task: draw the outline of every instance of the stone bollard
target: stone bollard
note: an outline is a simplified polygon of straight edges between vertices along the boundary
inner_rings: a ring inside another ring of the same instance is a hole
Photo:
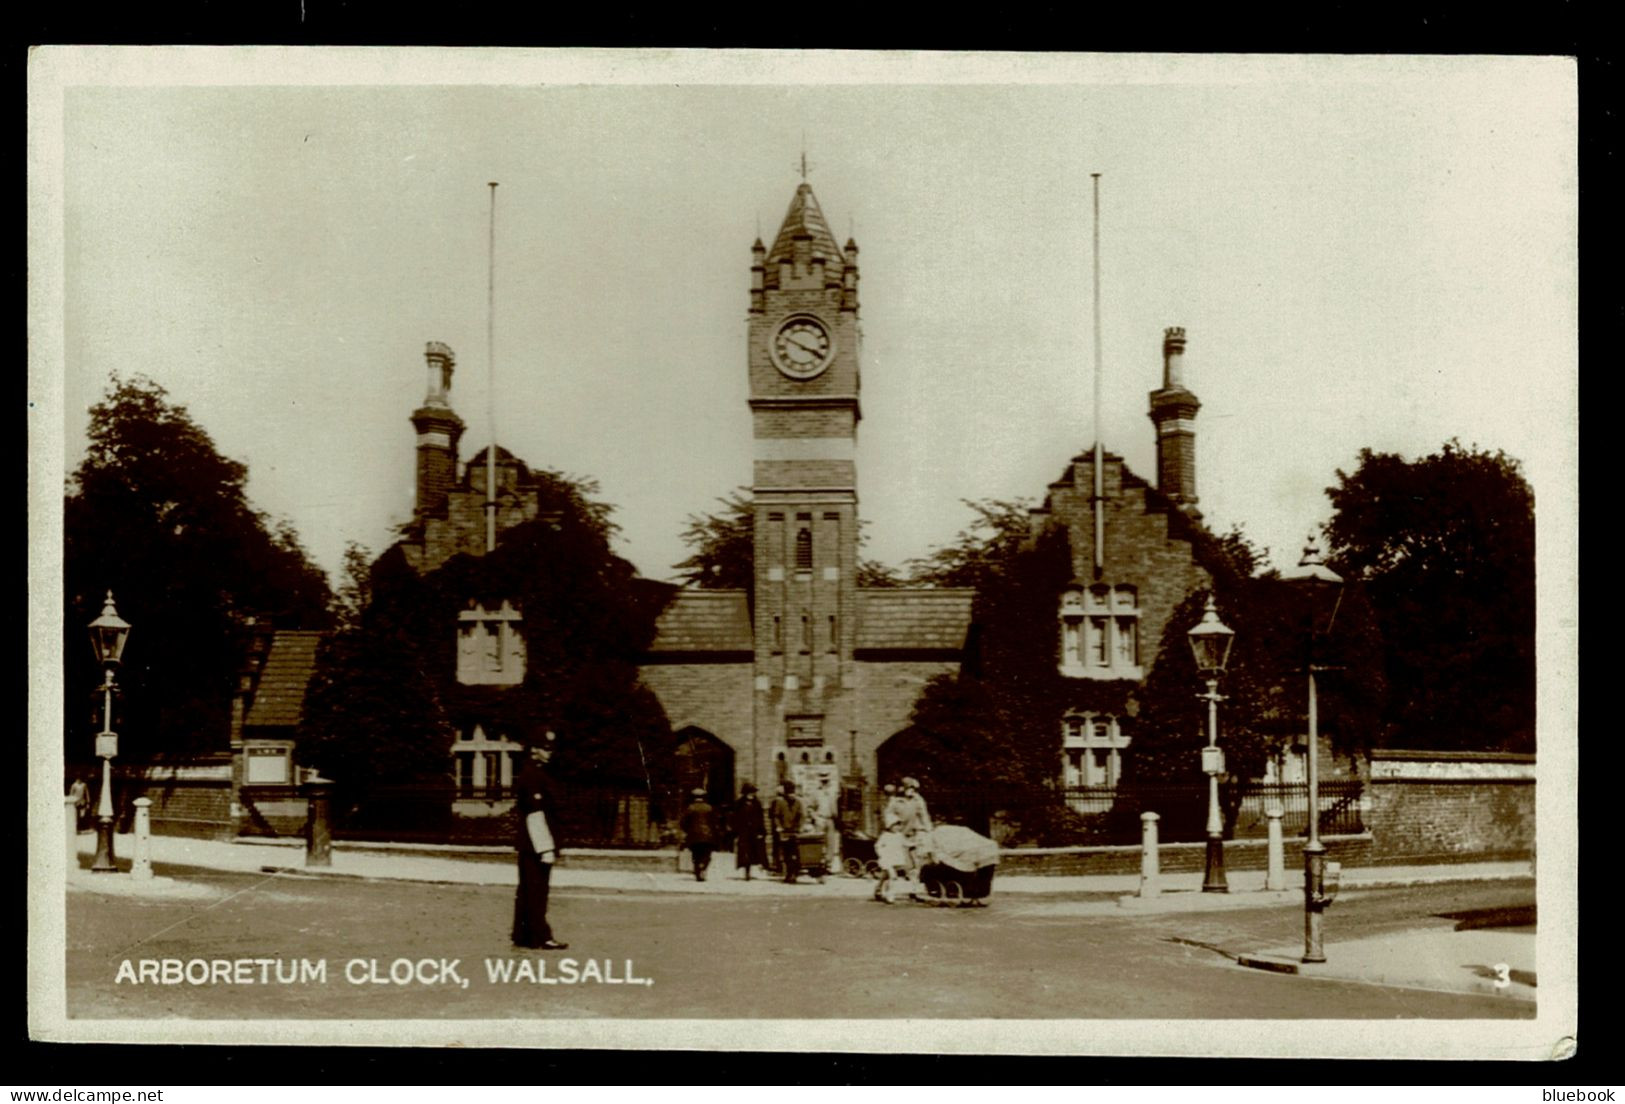
[[[151,862],[150,825],[150,813],[151,799],[144,797],[135,799],[133,803],[135,810],[132,866],[130,872],[133,879],[149,879],[153,877]]]
[[[73,796],[65,797],[65,822],[67,845],[67,870],[72,871],[78,868],[78,818],[77,801]]]
[[[1158,826],[1159,815],[1153,812],[1142,813],[1142,858],[1139,896],[1143,898],[1156,897],[1160,892]]]
[[[306,849],[305,867],[326,867],[331,865],[332,840],[329,819],[329,805],[331,790],[331,781],[313,773],[303,787],[307,798],[308,808],[306,827]]]
[[[1268,821],[1267,870],[1265,889],[1271,891],[1283,890],[1285,886],[1284,863],[1284,850],[1282,826],[1283,809],[1279,806],[1273,806],[1265,810]]]

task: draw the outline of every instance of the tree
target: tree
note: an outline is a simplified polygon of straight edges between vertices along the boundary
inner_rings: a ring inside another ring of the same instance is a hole
[[[748,496],[749,489],[741,487],[726,497],[717,499],[722,508],[717,512],[689,516],[681,539],[692,551],[690,557],[673,566],[686,585],[703,589],[752,589],[754,577],[754,504]]]
[[[906,570],[909,582],[916,585],[979,588],[1012,561],[1030,534],[1029,516],[1033,505],[1031,498],[1010,499],[961,500],[976,516],[949,544],[935,549],[926,556],[909,561]]]
[[[1235,632],[1229,660],[1218,687],[1225,700],[1219,706],[1220,739],[1230,779],[1246,780],[1263,776],[1267,757],[1307,733],[1307,688],[1305,672],[1314,613],[1302,591],[1274,575],[1258,578],[1216,572],[1213,594],[1221,620]],[[1140,708],[1134,752],[1126,767],[1127,782],[1200,782],[1198,748],[1207,742],[1207,704],[1199,696],[1205,676],[1197,670],[1187,634],[1201,619],[1209,592],[1199,590],[1187,596],[1170,619],[1155,662],[1139,695]],[[1330,644],[1316,653],[1317,663],[1333,668],[1318,675],[1320,731],[1330,737],[1335,752],[1352,756],[1365,749],[1378,729],[1385,694],[1380,637],[1370,608],[1357,585],[1343,592]],[[1239,800],[1239,791],[1229,786],[1224,796]],[[1227,823],[1234,821],[1235,805],[1227,809]]]
[[[144,378],[113,378],[103,399],[90,409],[88,453],[68,482],[64,517],[65,680],[70,758],[88,758],[100,697],[94,691],[100,680],[83,628],[100,612],[106,591],[114,591],[120,614],[135,626],[120,674],[115,726],[121,734],[121,756],[134,760],[225,749],[231,705],[250,620],[277,628],[324,628],[331,622],[327,576],[311,563],[292,528],[253,509],[246,496],[247,467],[221,455],[207,432],[157,384]]]
[[[1533,750],[1535,718],[1535,628],[1534,498],[1518,462],[1501,451],[1491,452],[1450,440],[1437,452],[1412,462],[1394,454],[1362,450],[1354,473],[1337,472],[1338,484],[1326,490],[1336,512],[1326,529],[1336,570],[1365,584],[1385,641],[1388,696],[1386,743],[1407,747]]]
[[[901,748],[888,748],[892,773],[906,769],[928,783],[934,808],[985,830],[989,815],[1001,809],[1014,813],[1016,842],[1051,843],[1075,839],[1082,823],[1067,811],[1055,789],[1061,753],[1061,718],[1070,711],[1128,714],[1137,685],[1133,680],[1083,680],[1064,677],[1056,666],[1055,601],[1075,572],[1067,532],[1054,527],[1029,544],[1014,537],[1015,518],[1026,533],[1026,506],[1014,503],[971,503],[979,520],[940,554],[941,574],[917,569],[916,577],[941,578],[956,584],[978,580],[972,618],[976,644],[961,672],[932,679],[918,698]],[[985,545],[977,547],[979,529]]]
[[[483,556],[459,555],[420,577],[407,563],[398,545],[379,558],[369,574],[370,600],[356,625],[335,635],[319,656],[300,732],[301,755],[338,781],[347,800],[356,803],[380,788],[427,780],[450,786],[451,742],[476,724],[525,742],[550,726],[562,735],[553,770],[580,786],[648,790],[669,756],[669,727],[656,698],[638,682],[638,661],[653,640],[655,621],[672,588],[637,579],[632,565],[611,553],[609,508],[591,499],[597,485],[553,472],[535,472],[542,512],[551,517],[507,529],[495,550]],[[519,611],[527,661],[521,683],[511,686],[463,685],[457,679],[456,635],[459,613],[473,603],[496,610],[505,600]]]

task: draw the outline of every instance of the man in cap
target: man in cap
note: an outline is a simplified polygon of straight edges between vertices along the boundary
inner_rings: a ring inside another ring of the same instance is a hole
[[[557,809],[559,805],[557,786],[546,769],[554,753],[556,735],[551,729],[530,744],[527,762],[521,771],[517,784],[519,823],[517,846],[519,867],[519,882],[515,903],[512,939],[515,946],[531,949],[563,950],[568,944],[555,940],[547,918],[550,877],[559,852]]]
[[[770,819],[781,844],[786,884],[794,884],[797,880],[801,869],[798,838],[805,813],[803,804],[796,795],[796,787],[794,781],[786,780],[781,784],[780,793],[773,801],[770,812]]]
[[[680,826],[686,844],[692,855],[696,881],[705,881],[715,842],[715,830],[713,822],[713,808],[707,801],[704,789],[696,788],[690,793],[693,799],[681,817]]]

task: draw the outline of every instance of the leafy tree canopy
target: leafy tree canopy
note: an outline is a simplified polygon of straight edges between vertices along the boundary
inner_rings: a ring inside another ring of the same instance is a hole
[[[1206,705],[1195,696],[1204,690],[1184,633],[1200,619],[1207,591],[1187,595],[1159,641],[1146,641],[1147,681],[1070,679],[1059,672],[1056,602],[1075,571],[1068,533],[1055,525],[1031,540],[1026,501],[969,502],[976,518],[957,540],[911,567],[914,578],[977,587],[973,616],[974,647],[961,673],[930,681],[914,709],[911,729],[885,746],[887,774],[911,773],[930,783],[933,805],[973,822],[1002,807],[1018,818],[1017,840],[1050,843],[1081,838],[1084,822],[1066,811],[1057,790],[1064,718],[1068,713],[1108,713],[1127,719],[1134,742],[1124,761],[1126,782],[1201,782],[1197,748],[1206,743]],[[1219,537],[1188,523],[1182,530],[1214,580],[1221,616],[1237,632],[1229,669],[1222,682],[1221,734],[1232,776],[1250,778],[1262,775],[1267,754],[1305,732],[1306,688],[1301,675],[1308,638],[1307,608],[1296,589],[1274,576],[1256,577],[1265,556],[1239,526]],[[1372,703],[1381,701],[1381,671],[1373,622],[1355,593],[1342,606],[1338,656],[1348,673],[1322,678],[1321,711],[1325,730],[1352,747],[1373,729]]]
[[[910,583],[949,587],[981,588],[996,573],[1005,569],[1013,562],[1030,532],[1029,514],[1034,502],[1027,497],[1008,500],[963,500],[975,517],[952,542],[936,549],[926,556],[909,561],[906,573]]]
[[[249,619],[280,628],[325,628],[330,622],[330,590],[325,574],[311,563],[292,528],[255,510],[246,498],[247,467],[220,454],[208,433],[157,384],[144,378],[114,378],[102,400],[90,409],[88,454],[68,482],[64,518],[65,677],[70,759],[89,758],[99,705],[100,674],[83,628],[100,613],[106,591],[113,590],[120,614],[134,626],[120,676],[115,725],[121,736],[121,757],[141,758],[224,749],[237,673],[243,658]]]
[[[370,600],[355,625],[336,635],[322,652],[307,700],[300,752],[356,797],[375,787],[450,778],[451,743],[478,723],[491,735],[527,741],[551,727],[561,736],[553,769],[573,781],[622,789],[646,790],[667,766],[669,730],[658,701],[638,682],[638,660],[653,640],[655,620],[672,588],[639,580],[631,564],[611,553],[606,510],[589,498],[594,486],[553,473],[537,473],[545,511],[558,506],[557,521],[532,521],[505,531],[495,551],[483,556],[458,555],[422,577],[409,567],[398,546],[381,556],[369,575]],[[463,685],[457,681],[458,613],[476,604],[495,611],[505,600],[518,610],[527,659],[523,680],[516,686]]]
[[[1363,450],[1353,473],[1337,472],[1338,484],[1326,490],[1336,512],[1326,529],[1335,570],[1365,583],[1386,645],[1389,743],[1407,747],[1534,750],[1535,630],[1534,497],[1517,461],[1500,451],[1491,452],[1450,440],[1437,452],[1411,462],[1395,454]]]

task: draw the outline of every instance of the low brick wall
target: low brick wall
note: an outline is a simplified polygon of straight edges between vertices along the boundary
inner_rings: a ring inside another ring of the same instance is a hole
[[[1003,875],[1065,876],[1139,874],[1141,861],[1140,846],[1105,846],[1099,847],[1019,848],[1000,851],[999,874]],[[1163,873],[1201,872],[1205,867],[1206,843],[1161,844],[1158,849],[1159,870]],[[1373,839],[1369,834],[1323,837],[1329,860],[1351,865],[1371,865]],[[1267,869],[1267,840],[1226,840],[1224,852],[1226,869],[1256,870]],[[1284,840],[1286,869],[1302,869],[1302,838]]]
[[[206,838],[229,838],[232,834],[231,801],[231,771],[229,762],[202,761],[183,765],[139,766],[118,769],[115,780],[120,830],[130,830],[133,820],[134,800],[141,797],[151,799],[150,820],[152,833],[159,835],[176,835]]]
[[[280,837],[304,837],[308,815],[308,802],[294,786],[243,786],[239,791],[238,799],[240,808],[237,831],[241,836]]]
[[[1374,839],[1373,858],[1383,862],[1437,862],[1530,858],[1535,852],[1535,757],[1516,754],[1379,750],[1371,753],[1364,820]]]

